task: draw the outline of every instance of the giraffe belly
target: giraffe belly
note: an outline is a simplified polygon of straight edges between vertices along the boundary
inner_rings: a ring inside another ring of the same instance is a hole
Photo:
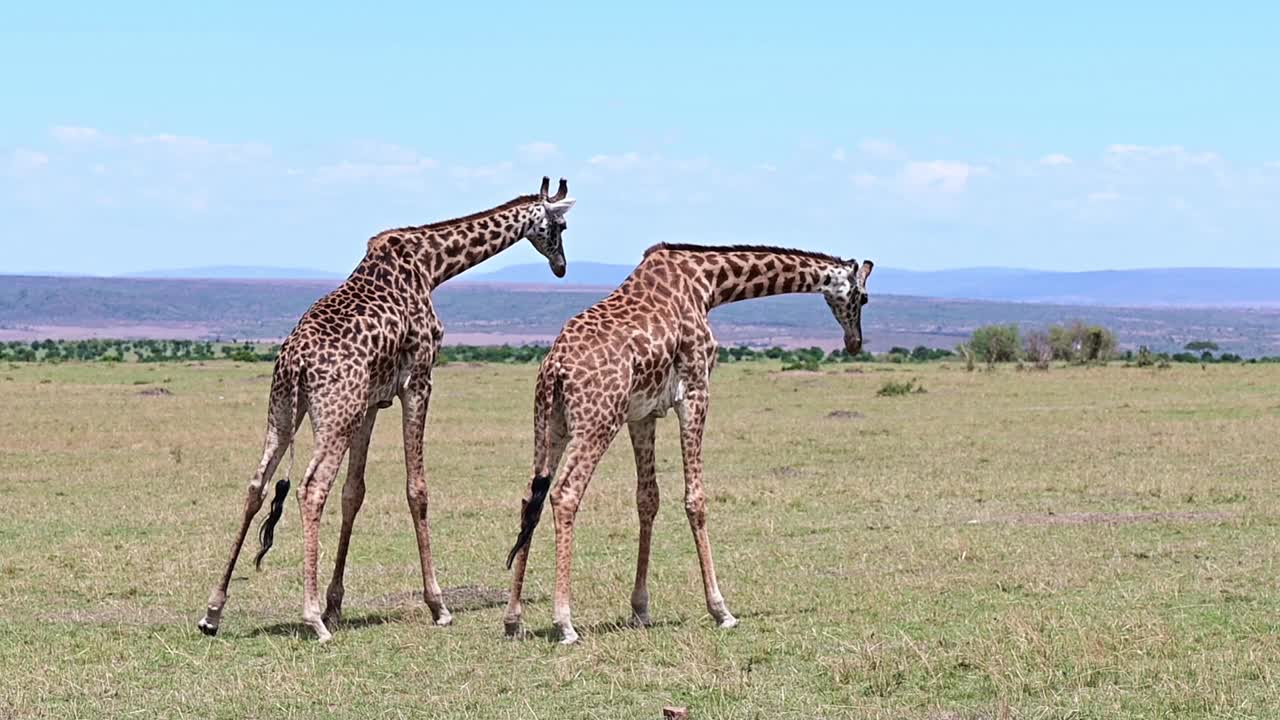
[[[376,377],[369,393],[368,406],[373,407],[386,408],[390,406],[401,390],[407,387],[412,377],[411,366],[406,362],[402,362],[380,377]]]
[[[684,384],[673,371],[656,389],[647,389],[641,392],[633,393],[630,399],[627,417],[627,422],[632,422],[652,417],[664,417],[668,410],[683,400],[684,390]]]

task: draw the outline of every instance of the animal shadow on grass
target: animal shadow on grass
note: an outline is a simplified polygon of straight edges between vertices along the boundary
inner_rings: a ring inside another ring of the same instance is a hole
[[[256,628],[245,635],[255,638],[263,635],[304,638],[310,636],[313,632],[309,626],[299,621],[276,623]],[[399,611],[369,613],[349,619],[343,619],[338,628],[345,630],[356,630],[400,621],[406,613]]]
[[[358,630],[390,623],[409,621],[416,615],[429,615],[429,611],[423,600],[421,591],[403,591],[369,599],[363,602],[355,599],[358,606],[350,609],[367,609],[371,611],[345,617],[337,626],[340,630]],[[506,606],[509,591],[479,586],[459,586],[443,590],[445,603],[454,615],[490,608]],[[289,621],[260,627],[247,634],[252,638],[264,635],[283,636],[308,636],[312,632],[310,627],[299,621]]]
[[[595,634],[603,635],[619,632],[632,632],[642,630],[631,625],[628,618],[597,622],[583,626],[575,626],[583,637]],[[553,642],[558,642],[561,638],[559,630],[553,626],[532,630],[525,630],[526,637],[534,637]],[[675,618],[652,621],[645,629],[667,628],[685,625],[692,621],[688,618],[682,618]],[[735,614],[739,621],[762,617],[768,614],[759,614],[751,612]],[[707,628],[711,630],[716,629],[706,614],[691,620],[696,623],[708,623]]]
[[[650,625],[643,629],[634,627],[629,623],[628,618],[602,621],[582,626],[574,626],[584,638],[594,635],[604,635],[619,632],[635,632],[650,629],[679,626],[683,623],[673,620],[653,620]],[[541,639],[548,642],[558,643],[561,639],[561,632],[553,625],[525,631],[527,636]]]

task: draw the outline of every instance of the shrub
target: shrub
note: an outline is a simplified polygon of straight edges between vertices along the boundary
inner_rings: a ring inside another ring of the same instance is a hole
[[[1032,361],[1037,369],[1047,370],[1053,357],[1053,350],[1048,333],[1043,331],[1034,331],[1027,334],[1025,341],[1025,349],[1027,358]]]
[[[1215,351],[1219,350],[1219,346],[1214,342],[1206,340],[1197,340],[1185,344],[1183,349],[1189,351]]]
[[[805,357],[788,364],[784,364],[781,369],[783,371],[804,371],[815,372],[820,371],[820,365],[818,361],[810,357]]]
[[[1099,325],[1088,325],[1077,319],[1070,326],[1054,325],[1048,329],[1049,339],[1054,359],[1070,362],[1086,363],[1095,362],[1104,362],[1112,357],[1115,349],[1115,337],[1111,331]]]
[[[975,330],[969,344],[975,356],[989,365],[993,365],[998,362],[1008,362],[1018,359],[1019,349],[1021,344],[1017,325],[1013,324],[1005,325],[990,325],[981,327]]]
[[[891,380],[887,381],[877,392],[877,396],[884,397],[900,396],[914,394],[922,394],[927,392],[915,377],[913,379],[903,382]]]

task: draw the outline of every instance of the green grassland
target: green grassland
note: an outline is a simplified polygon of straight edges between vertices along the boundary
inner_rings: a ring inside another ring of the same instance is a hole
[[[577,533],[574,618],[583,642],[560,648],[550,633],[551,546],[546,522],[534,540],[525,619],[535,636],[520,642],[503,637],[504,558],[515,533],[530,457],[533,366],[450,364],[439,369],[427,437],[434,543],[455,624],[435,629],[421,600],[416,551],[404,496],[398,409],[383,411],[370,454],[367,501],[356,527],[346,585],[345,626],[323,647],[301,628],[299,512],[292,500],[262,573],[245,561],[237,573],[219,637],[205,638],[194,629],[237,523],[244,485],[260,453],[269,366],[218,361],[201,364],[0,364],[0,717],[244,717],[658,718],[665,704],[689,706],[692,718],[1263,717],[1280,715],[1280,591],[1275,560],[1280,550],[1280,366],[1069,367],[965,372],[960,363],[831,365],[818,372],[779,372],[779,361],[732,363],[716,370],[706,452],[711,535],[725,597],[743,623],[731,632],[715,629],[704,610],[694,549],[684,514],[674,417],[660,424],[658,467],[664,502],[657,521],[650,587],[655,628],[625,629],[637,534],[630,450],[622,436],[604,461],[585,499]],[[327,581],[341,508],[335,491],[323,530],[322,574]],[[926,392],[878,396],[888,382],[911,382]],[[305,429],[298,444],[305,459],[312,439]]]

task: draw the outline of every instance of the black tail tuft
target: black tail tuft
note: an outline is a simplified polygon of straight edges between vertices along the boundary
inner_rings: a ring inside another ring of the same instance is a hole
[[[531,496],[522,509],[521,528],[515,544],[508,556],[506,564],[507,570],[511,569],[514,560],[519,551],[529,545],[535,529],[538,523],[551,482],[551,476],[535,476],[533,480]]]
[[[254,559],[255,568],[260,570],[262,560],[273,544],[275,528],[282,516],[285,502],[289,494],[290,488],[290,482],[287,477],[277,481],[275,492],[268,515],[261,524],[259,532],[260,547]]]

